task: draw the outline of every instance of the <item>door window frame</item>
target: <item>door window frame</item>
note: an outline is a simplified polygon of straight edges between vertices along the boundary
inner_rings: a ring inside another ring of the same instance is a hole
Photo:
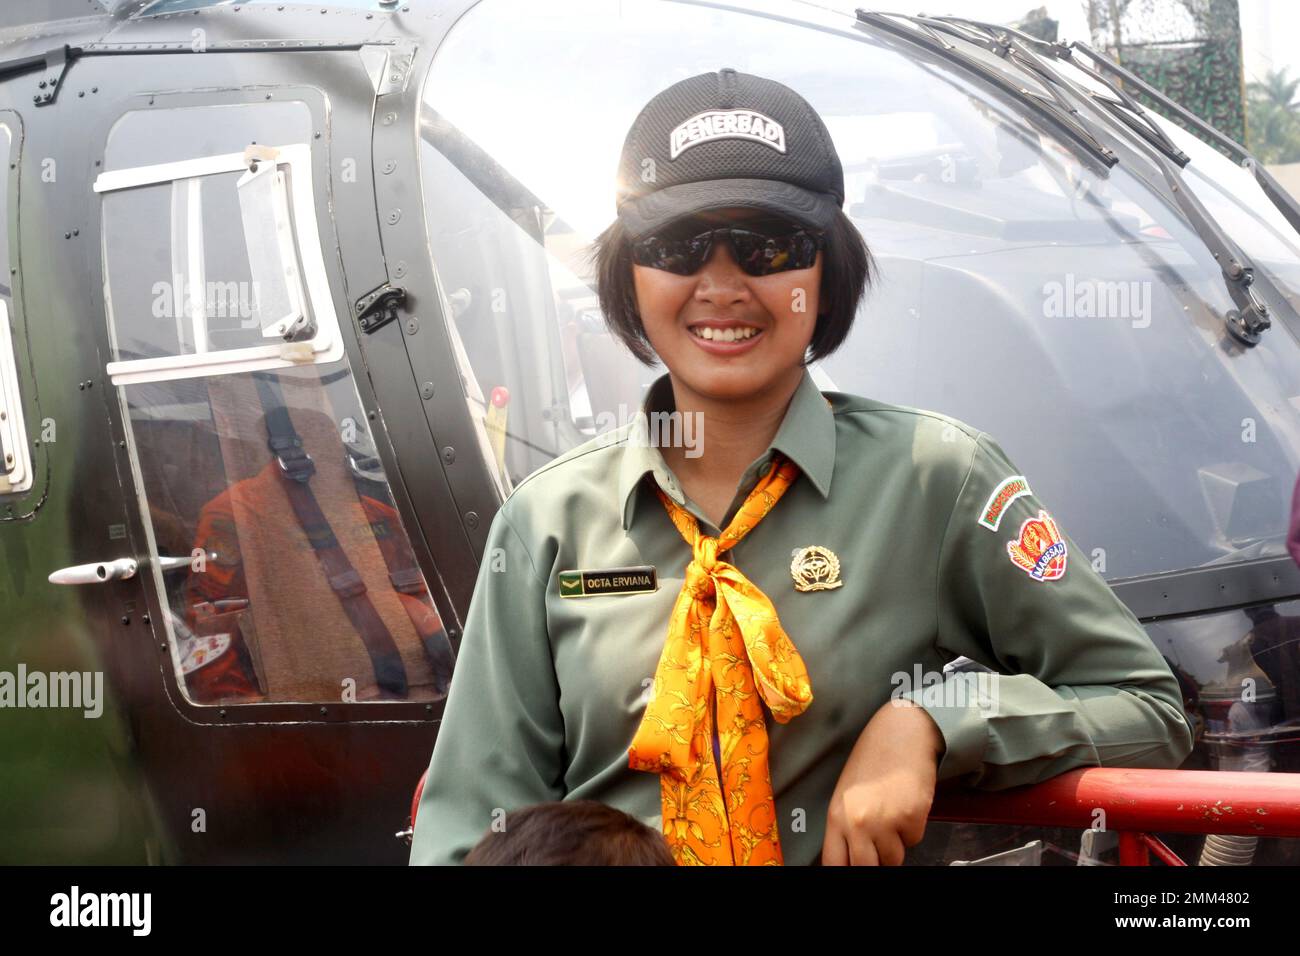
[[[290,173],[290,205],[293,213],[294,241],[302,261],[302,280],[318,330],[311,342],[275,344],[110,362],[105,365],[113,385],[127,385],[334,362],[344,357],[345,352],[324,261],[315,209],[310,143],[295,143],[274,147],[276,167],[287,166]],[[249,161],[244,152],[236,152],[167,163],[100,172],[93,185],[93,191],[100,194],[144,186],[170,184],[212,175],[247,170]],[[116,346],[116,328],[112,314],[113,305],[106,242],[102,242],[110,335]]]

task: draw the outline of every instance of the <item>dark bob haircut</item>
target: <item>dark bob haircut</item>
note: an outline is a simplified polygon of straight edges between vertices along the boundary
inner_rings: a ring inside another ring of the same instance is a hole
[[[874,260],[861,234],[840,209],[828,230],[826,246],[822,253],[822,276],[819,291],[819,315],[804,364],[826,357],[841,346],[851,330],[860,300],[870,285],[876,270]],[[621,220],[616,217],[611,225],[595,238],[588,251],[588,263],[595,266],[599,304],[607,326],[644,365],[654,365],[656,357],[642,324],[636,299],[629,240]]]

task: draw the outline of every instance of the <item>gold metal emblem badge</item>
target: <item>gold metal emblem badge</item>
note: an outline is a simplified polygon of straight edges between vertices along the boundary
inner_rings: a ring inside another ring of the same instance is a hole
[[[814,545],[794,550],[791,571],[797,591],[812,591],[839,588],[843,582],[839,580],[840,563],[835,554],[829,549],[822,546]]]

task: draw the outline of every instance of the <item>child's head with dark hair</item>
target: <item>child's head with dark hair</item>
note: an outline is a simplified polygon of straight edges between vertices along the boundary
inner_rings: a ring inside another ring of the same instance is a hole
[[[465,857],[463,865],[613,866],[632,865],[673,866],[675,862],[662,835],[623,811],[592,800],[544,802],[508,812],[503,830],[488,832]]]

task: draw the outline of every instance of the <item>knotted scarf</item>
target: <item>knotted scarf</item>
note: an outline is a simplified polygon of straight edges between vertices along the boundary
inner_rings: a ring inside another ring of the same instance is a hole
[[[658,495],[693,554],[672,613],[665,645],[655,674],[653,694],[629,751],[629,767],[660,774],[663,832],[678,865],[779,865],[783,863],[768,757],[768,736],[760,697],[777,721],[784,724],[808,708],[813,695],[804,662],[780,623],[772,601],[735,566],[717,557],[737,543],[767,515],[799,474],[797,466],[775,451],[770,467],[719,538],[702,535],[695,517],[656,487]],[[718,726],[722,769],[721,782],[713,755],[714,707]]]

